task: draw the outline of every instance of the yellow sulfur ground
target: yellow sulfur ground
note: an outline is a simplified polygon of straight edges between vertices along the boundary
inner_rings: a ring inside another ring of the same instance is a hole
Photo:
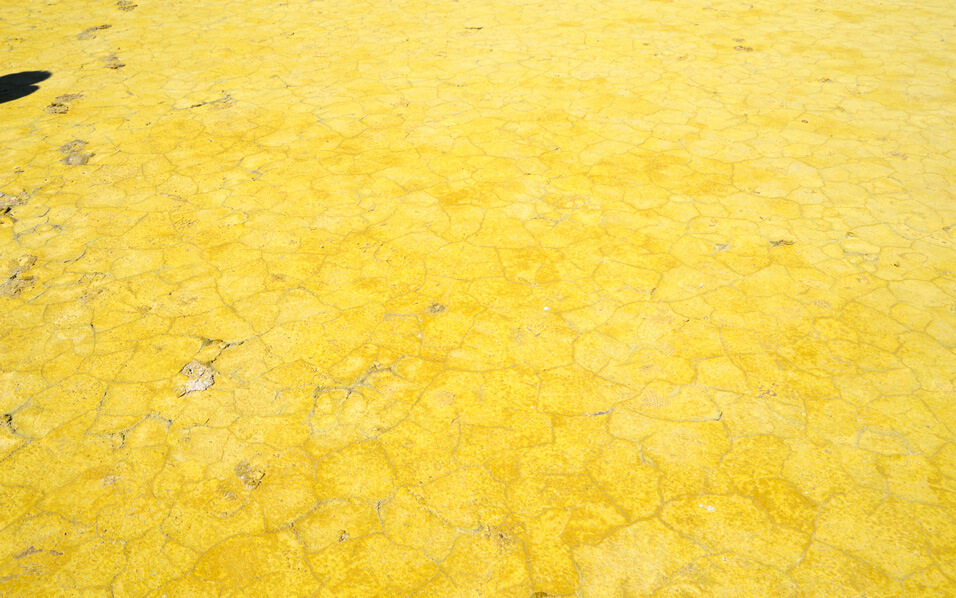
[[[0,428],[0,596],[537,597],[942,597],[956,595],[956,65],[956,6],[951,1],[469,0],[5,0],[0,7],[0,75],[49,70],[32,94],[0,90]]]

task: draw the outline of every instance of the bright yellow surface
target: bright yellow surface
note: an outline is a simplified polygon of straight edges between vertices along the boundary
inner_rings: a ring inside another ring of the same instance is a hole
[[[638,597],[936,597],[956,595],[956,197],[955,5],[950,0],[865,2],[354,0],[5,0],[0,8],[0,74],[49,69],[37,92],[0,105],[1,276],[0,338],[0,596]]]

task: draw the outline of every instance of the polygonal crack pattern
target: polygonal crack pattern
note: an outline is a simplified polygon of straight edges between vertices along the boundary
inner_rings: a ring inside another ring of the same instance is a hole
[[[45,2],[6,0],[1,75],[43,68],[53,73],[29,93],[4,91],[0,148],[0,596],[626,597],[729,596],[766,597],[956,595],[956,277],[953,2],[623,2],[248,0]]]

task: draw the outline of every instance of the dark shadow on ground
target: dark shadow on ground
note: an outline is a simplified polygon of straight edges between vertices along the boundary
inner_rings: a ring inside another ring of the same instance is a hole
[[[24,97],[40,89],[36,84],[49,78],[52,74],[47,71],[26,71],[24,72],[14,73],[0,76],[0,103],[4,103]]]

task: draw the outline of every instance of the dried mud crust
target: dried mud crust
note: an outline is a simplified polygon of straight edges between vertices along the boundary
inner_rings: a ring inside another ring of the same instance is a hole
[[[16,298],[24,291],[32,287],[36,282],[37,278],[28,274],[37,261],[36,256],[30,255],[26,255],[14,260],[10,265],[10,275],[0,283],[0,297]]]
[[[624,2],[251,0],[109,1],[4,4],[10,60],[34,69],[3,80],[0,227],[0,596],[484,596],[507,597],[730,596],[956,596],[955,429],[956,237],[954,122],[951,103],[954,3]]]

